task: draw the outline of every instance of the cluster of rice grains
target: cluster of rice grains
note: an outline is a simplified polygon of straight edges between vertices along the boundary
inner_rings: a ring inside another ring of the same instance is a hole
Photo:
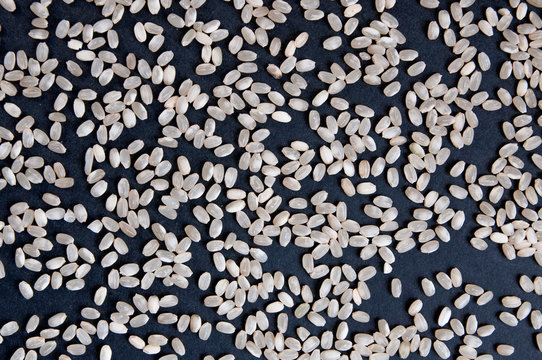
[[[173,359],[374,360],[421,357],[487,360],[504,356],[539,359],[542,351],[542,278],[535,273],[542,264],[542,178],[541,132],[542,86],[542,1],[329,0],[86,0],[0,0],[1,45],[0,98],[3,108],[0,125],[0,303],[0,354],[4,359],[128,359],[128,352],[114,350],[119,337],[140,358]],[[515,283],[484,289],[479,268],[486,270],[495,285],[512,268]],[[461,266],[469,256],[482,266]],[[440,259],[445,269],[429,267]],[[526,336],[513,336],[520,327]]]

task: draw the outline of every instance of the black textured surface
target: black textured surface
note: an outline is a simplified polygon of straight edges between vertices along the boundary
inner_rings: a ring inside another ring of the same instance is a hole
[[[377,331],[376,321],[384,317],[391,325],[410,324],[411,319],[406,310],[413,298],[421,298],[424,303],[423,311],[432,329],[437,328],[436,317],[441,307],[448,306],[454,309],[453,316],[463,320],[471,313],[476,314],[480,324],[494,323],[497,331],[478,349],[480,353],[491,353],[498,359],[494,344],[505,343],[515,346],[514,359],[540,359],[529,320],[522,321],[517,328],[510,328],[498,321],[497,314],[503,310],[499,300],[504,295],[517,295],[531,302],[534,308],[542,308],[542,302],[537,295],[523,293],[517,283],[520,274],[540,275],[540,269],[532,258],[507,261],[496,244],[490,243],[485,253],[473,249],[469,242],[475,227],[474,216],[478,211],[475,202],[469,199],[461,201],[452,198],[451,207],[465,211],[466,221],[462,231],[451,231],[452,239],[435,253],[426,256],[415,249],[405,254],[397,254],[392,274],[381,274],[382,261],[376,257],[366,262],[359,260],[359,249],[349,248],[342,259],[326,257],[324,261],[330,265],[350,264],[357,270],[372,264],[380,271],[369,283],[372,298],[356,308],[367,312],[373,317],[368,324],[351,323],[351,331]],[[29,337],[23,329],[31,314],[40,315],[42,330],[48,317],[60,311],[68,313],[67,325],[81,321],[80,310],[86,306],[93,306],[93,294],[98,287],[107,283],[107,272],[96,263],[87,277],[85,289],[74,293],[65,289],[36,292],[30,301],[24,300],[17,289],[18,281],[25,280],[32,284],[38,276],[13,264],[15,249],[31,239],[29,235],[19,234],[15,244],[0,246],[0,256],[6,268],[7,278],[0,280],[0,324],[16,319],[22,329],[0,345],[0,359],[7,359]],[[115,52],[121,62],[130,51],[139,58],[156,59],[156,55],[133,38],[133,25],[138,21],[150,21],[163,25],[166,40],[162,48],[174,51],[175,57],[172,63],[177,69],[176,88],[185,78],[193,78],[209,95],[227,72],[237,65],[237,60],[226,51],[228,40],[244,26],[231,3],[215,0],[209,0],[198,12],[198,20],[207,21],[217,18],[230,33],[228,39],[220,43],[224,50],[224,62],[213,76],[199,77],[193,72],[201,51],[198,44],[181,47],[180,40],[186,30],[177,30],[167,24],[166,15],[181,10],[178,4],[156,16],[150,16],[146,10],[134,15],[126,12],[122,21],[115,26],[121,41]],[[445,73],[452,58],[451,52],[441,40],[429,41],[426,36],[427,23],[436,18],[436,11],[421,8],[416,0],[402,0],[390,11],[400,22],[399,30],[408,38],[403,48],[416,49],[427,64],[426,71],[416,80],[400,71],[401,93],[390,99],[385,97],[379,88],[359,82],[346,88],[340,95],[352,103],[370,105],[376,112],[376,119],[388,113],[389,106],[398,106],[403,112],[403,135],[409,136],[415,128],[407,121],[404,109],[404,94],[415,81],[421,81],[434,72],[444,73],[443,82],[452,83],[456,78]],[[74,131],[80,123],[68,105],[64,112],[68,119],[63,128],[62,141],[68,150],[65,155],[57,155],[38,145],[22,151],[25,156],[41,155],[50,163],[62,161],[69,176],[76,178],[74,189],[60,190],[46,184],[34,185],[31,191],[9,186],[0,192],[0,219],[5,221],[9,213],[9,206],[18,201],[27,201],[31,207],[45,207],[40,197],[45,191],[60,195],[65,208],[80,203],[85,204],[91,220],[107,215],[103,207],[105,199],[92,199],[83,171],[84,151],[96,141],[94,134],[82,139],[77,138]],[[506,142],[499,124],[515,115],[511,109],[505,109],[491,113],[478,109],[476,113],[480,121],[472,146],[459,150],[453,149],[449,161],[432,175],[429,187],[444,193],[451,184],[465,185],[462,177],[454,179],[448,175],[449,168],[458,160],[463,159],[478,166],[479,173],[488,173],[499,147]],[[114,312],[117,300],[130,301],[135,293],[163,295],[173,293],[179,297],[180,305],[166,311],[191,314],[197,313],[213,324],[223,319],[201,304],[203,297],[212,292],[197,290],[197,280],[202,271],[210,271],[214,280],[218,274],[203,241],[191,245],[192,259],[189,263],[194,273],[188,289],[168,288],[156,281],[149,291],[121,288],[108,292],[106,303],[99,309],[104,317]],[[279,25],[270,34],[280,37],[284,44],[302,31],[309,31],[310,39],[306,46],[298,51],[297,57],[316,59],[316,72],[304,75],[311,88],[303,96],[310,100],[323,86],[315,76],[318,70],[328,70],[332,61],[340,62],[349,47],[329,53],[321,48],[322,41],[333,33],[325,21],[309,22],[304,19],[299,4],[292,3],[293,10],[286,24]],[[120,88],[122,84],[114,81],[105,90],[89,74],[76,79],[66,71],[64,63],[75,56],[53,32],[60,19],[92,24],[101,18],[100,10],[92,4],[79,0],[69,6],[58,0],[49,7],[50,57],[58,58],[60,72],[71,80],[77,89],[90,87],[102,95],[113,88]],[[186,359],[202,359],[205,354],[220,355],[231,353],[238,359],[249,359],[250,354],[235,349],[232,336],[214,330],[209,341],[203,342],[190,332],[179,334],[174,325],[158,325],[151,315],[151,322],[139,329],[130,329],[128,333],[146,336],[155,333],[181,337],[187,350]],[[424,276],[433,279],[437,271],[448,271],[454,266],[461,269],[465,283],[474,283],[494,292],[496,298],[489,304],[480,308],[472,302],[463,310],[453,308],[453,302],[461,291],[437,289],[435,297],[427,298],[421,290],[420,281]],[[18,8],[13,14],[0,9],[1,35],[0,56],[11,50],[24,49],[30,57],[37,42],[27,36],[32,16],[25,1],[19,1]],[[267,148],[277,153],[293,140],[304,140],[316,149],[324,142],[308,127],[307,114],[288,110],[294,119],[288,125],[272,122],[265,125],[273,134],[265,143]],[[276,244],[265,249],[269,257],[263,271],[282,271],[286,277],[296,275],[316,291],[319,282],[310,279],[301,267],[301,250],[292,244],[285,248]],[[498,80],[498,70],[506,55],[498,49],[500,39],[498,34],[490,39],[479,35],[471,42],[490,56],[493,67],[484,74],[482,88],[495,97],[498,86],[513,90],[514,82]],[[122,148],[137,137],[145,141],[145,150],[152,149],[161,135],[161,127],[155,120],[163,107],[156,102],[148,108],[149,120],[139,122],[134,129],[125,129],[121,137],[106,147]],[[52,241],[56,233],[65,232],[75,236],[76,244],[92,250],[99,261],[103,255],[97,248],[103,233],[95,234],[87,230],[83,224],[52,221],[47,225],[48,236]],[[165,149],[165,158],[173,160],[182,153],[190,159],[193,169],[199,171],[204,161],[222,162],[228,166],[235,166],[241,153],[237,150],[235,156],[218,160],[210,150],[196,149],[182,138],[178,149]],[[145,355],[128,344],[126,335],[110,334],[104,342],[95,338],[84,356],[72,358],[95,359],[100,345],[111,344],[114,359],[159,358]],[[47,115],[59,90],[56,86],[40,99],[29,100],[17,95],[13,100],[27,114],[34,116],[37,126],[46,131],[50,125]],[[311,179],[304,180],[301,192],[295,195],[277,183],[274,190],[286,198],[294,196],[309,197],[321,188],[329,192],[329,199],[334,202],[345,198],[339,186],[340,176],[326,176],[322,182],[311,184]],[[414,204],[404,197],[405,181],[393,190],[386,184],[384,175],[374,179],[379,193],[393,198],[403,224],[410,219]],[[191,211],[192,205],[202,203],[198,200],[181,206],[177,220],[167,220],[149,206],[152,221],[162,222],[180,237],[186,224],[196,223]],[[118,264],[144,261],[140,251],[153,234],[147,229],[133,239],[124,238],[131,250],[129,254],[120,257]],[[281,82],[267,75],[264,64],[273,61],[269,53],[257,46],[250,46],[259,56],[260,72],[253,75],[254,79],[269,83],[276,89],[281,89]],[[232,116],[217,123],[217,133],[235,145],[240,126]],[[361,208],[371,197],[347,198],[350,217],[362,223],[370,223]],[[361,25],[367,25],[376,15],[371,2],[363,2],[363,10],[358,16]],[[388,290],[392,276],[401,278],[404,292],[400,299],[393,299]],[[114,184],[122,177],[131,177],[133,172],[112,168],[103,163],[108,178]],[[249,240],[229,213],[224,220],[224,232],[235,231],[241,239]],[[296,326],[303,325],[319,334],[324,331],[291,316],[288,334],[294,335]],[[207,116],[204,112],[191,110],[188,115],[192,122],[203,124]],[[0,126],[13,129],[15,121],[0,109]],[[343,8],[335,2],[322,1],[321,10],[341,12]],[[495,2],[479,1],[471,8],[478,18],[482,9]],[[248,174],[240,173],[236,187],[248,189]],[[368,159],[383,156],[390,146],[386,145],[380,150],[363,156]],[[261,300],[246,307],[246,314],[268,302]],[[449,342],[452,354],[458,354],[458,337]],[[61,248],[41,257],[43,261],[61,253]],[[323,114],[335,114],[327,104],[318,110]],[[60,340],[55,357],[65,350],[66,343]],[[237,328],[241,327],[246,315],[233,321]],[[334,330],[339,321],[328,321],[327,329]],[[274,316],[269,316],[273,328],[275,323]],[[428,358],[437,359],[433,350]],[[170,352],[167,344],[163,353]],[[86,72],[89,65],[81,65]],[[74,100],[75,92],[68,97]]]

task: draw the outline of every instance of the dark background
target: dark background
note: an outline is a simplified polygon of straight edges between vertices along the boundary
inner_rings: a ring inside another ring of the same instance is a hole
[[[354,309],[369,312],[371,320],[367,325],[349,321],[351,332],[375,332],[377,319],[386,318],[392,327],[399,324],[407,326],[413,321],[405,311],[414,299],[421,298],[424,303],[423,313],[432,330],[437,329],[436,318],[443,305],[452,308],[453,316],[463,321],[470,314],[476,314],[481,325],[491,323],[497,329],[479,348],[479,354],[490,353],[497,359],[495,344],[506,343],[516,347],[514,359],[537,359],[541,353],[536,349],[535,334],[527,318],[514,329],[502,324],[496,316],[505,309],[500,305],[500,297],[514,294],[540,308],[542,303],[536,294],[524,294],[518,285],[519,276],[525,274],[532,278],[540,273],[540,269],[532,258],[507,261],[497,244],[490,243],[487,251],[481,252],[470,247],[469,241],[477,225],[473,219],[478,212],[476,203],[470,199],[459,201],[450,197],[452,208],[465,211],[466,221],[461,231],[451,231],[452,241],[442,244],[436,253],[425,255],[416,250],[397,255],[391,275],[382,275],[382,261],[375,257],[366,263],[359,260],[359,249],[346,249],[343,259],[335,259],[328,255],[323,260],[331,266],[348,262],[358,271],[369,264],[378,268],[379,274],[368,282],[373,297]],[[40,330],[46,328],[47,318],[58,312],[67,312],[68,319],[61,329],[81,320],[80,309],[93,305],[94,290],[107,282],[107,273],[96,263],[86,278],[86,288],[76,293],[64,289],[36,292],[30,301],[24,300],[18,290],[18,283],[24,279],[32,285],[39,275],[14,267],[15,249],[32,240],[27,234],[19,234],[14,245],[2,245],[0,253],[7,275],[0,283],[0,325],[15,319],[22,329],[14,335],[6,338],[0,348],[0,358],[7,359],[28,337],[23,328],[32,313],[41,317]],[[210,0],[198,11],[198,19],[205,22],[218,18],[231,35],[219,45],[223,48],[224,61],[215,74],[207,77],[197,77],[193,70],[199,62],[200,46],[194,42],[186,48],[179,43],[186,30],[173,29],[165,20],[169,11],[184,15],[178,4],[151,17],[145,9],[135,16],[126,11],[122,21],[113,28],[119,33],[120,47],[114,51],[121,63],[130,51],[152,64],[158,57],[134,39],[133,26],[138,21],[151,21],[163,26],[166,40],[161,50],[172,50],[176,54],[172,64],[178,69],[174,88],[187,78],[192,78],[209,95],[226,73],[237,65],[237,60],[227,52],[227,43],[243,26],[238,13],[229,2]],[[403,135],[409,136],[415,128],[409,123],[404,110],[404,95],[415,81],[423,81],[434,72],[443,72],[443,81],[451,87],[457,79],[445,70],[454,57],[442,40],[428,41],[426,35],[428,22],[436,19],[437,11],[421,8],[417,0],[399,1],[390,12],[400,21],[399,30],[407,37],[407,44],[398,47],[416,49],[427,65],[425,72],[417,78],[407,77],[404,63],[400,65],[401,92],[391,99],[386,98],[378,87],[370,87],[359,81],[339,94],[353,104],[366,104],[376,110],[376,120],[387,114],[390,106],[398,106],[403,112]],[[60,195],[64,208],[71,208],[78,203],[84,204],[89,214],[89,221],[108,215],[103,208],[105,199],[92,199],[83,171],[84,152],[96,142],[94,133],[80,140],[74,133],[81,121],[73,115],[70,101],[64,112],[69,119],[63,126],[62,141],[68,150],[64,155],[55,154],[38,144],[22,151],[24,156],[41,155],[50,165],[59,160],[75,180],[74,189],[62,190],[47,184],[34,185],[31,191],[9,186],[0,193],[0,219],[6,219],[11,205],[18,201],[27,201],[32,208],[49,207],[40,200],[44,191]],[[194,272],[188,289],[166,288],[157,280],[149,291],[121,288],[108,292],[106,303],[98,308],[106,320],[119,300],[130,302],[135,293],[164,295],[174,293],[180,298],[179,306],[161,311],[182,314],[197,313],[213,324],[223,319],[201,304],[205,296],[212,293],[214,284],[224,275],[214,271],[212,259],[202,242],[192,244],[190,266]],[[453,148],[449,161],[434,173],[428,187],[445,195],[450,184],[465,185],[463,177],[453,178],[448,175],[449,168],[459,160],[475,164],[479,175],[489,173],[490,164],[496,159],[499,147],[506,143],[500,124],[516,115],[512,108],[490,113],[477,108],[476,113],[480,121],[473,144],[459,151]],[[136,334],[145,338],[154,333],[180,337],[185,345],[188,359],[202,359],[206,353],[217,358],[231,352],[238,359],[250,358],[249,353],[237,351],[233,345],[233,336],[221,334],[215,329],[207,342],[200,341],[197,334],[177,332],[175,325],[158,325],[152,315],[148,324],[125,335],[110,334],[104,342],[94,338],[83,359],[97,358],[99,349],[105,342],[111,345],[114,359],[142,358],[146,356],[127,343],[128,334]],[[283,47],[304,30],[310,34],[309,42],[295,53],[298,58],[316,59],[316,72],[302,74],[310,85],[301,97],[309,100],[324,87],[316,77],[317,71],[328,70],[332,62],[343,64],[342,59],[349,45],[330,53],[322,49],[322,41],[333,34],[325,19],[318,22],[306,22],[299,4],[291,2],[293,10],[285,24],[278,25],[269,36],[282,38]],[[89,74],[76,79],[65,69],[65,60],[76,58],[64,41],[54,36],[56,25],[61,19],[92,24],[101,18],[101,9],[83,1],[68,5],[56,0],[49,8],[50,56],[59,59],[58,73],[72,80],[75,89],[94,88],[100,97],[109,90],[122,88],[122,83],[115,80],[104,89]],[[26,2],[20,1],[14,14],[0,10],[1,33],[0,54],[21,49],[34,56],[37,42],[28,37],[32,15]],[[373,197],[363,196],[345,200],[339,185],[341,176],[337,175],[315,183],[307,179],[299,193],[293,193],[279,185],[274,190],[284,198],[281,208],[287,208],[287,199],[296,196],[309,197],[322,188],[328,192],[330,201],[347,201],[350,218],[368,224],[362,209]],[[464,283],[474,283],[494,292],[495,300],[480,308],[472,300],[464,310],[454,309],[453,302],[461,292],[459,288],[446,291],[439,287],[434,278],[436,272],[449,270],[455,266],[462,271]],[[265,147],[277,153],[294,140],[304,140],[316,149],[324,143],[308,126],[307,115],[288,109],[294,120],[287,125],[274,122],[264,124],[274,134],[265,141]],[[301,266],[302,251],[291,244],[286,249],[274,244],[265,250],[270,260],[262,266],[266,272],[282,271],[286,278],[295,274],[303,284],[310,284],[316,296],[320,283],[309,279]],[[484,74],[481,90],[487,90],[494,99],[498,87],[506,87],[512,94],[515,86],[514,80],[500,81],[497,73],[506,57],[498,48],[501,37],[498,33],[490,39],[480,34],[470,39],[472,44],[489,55],[492,61],[491,69]],[[150,153],[161,133],[160,126],[155,120],[163,107],[156,101],[148,108],[149,120],[139,122],[135,128],[125,130],[119,139],[105,146],[121,149],[138,137],[145,141],[145,151]],[[226,166],[235,166],[241,153],[238,148],[229,158],[217,159],[209,149],[198,150],[181,138],[178,149],[164,149],[165,157],[173,162],[180,153],[189,158],[193,169],[199,172],[204,161],[222,162]],[[54,240],[55,233],[64,232],[74,236],[77,247],[87,247],[101,260],[97,246],[105,232],[95,234],[85,229],[85,224],[52,221],[47,225],[48,238]],[[51,124],[47,116],[60,89],[55,86],[39,99],[25,99],[20,94],[11,100],[36,119],[36,126],[47,132]],[[153,222],[160,222],[182,239],[185,225],[196,222],[191,213],[192,206],[203,203],[199,200],[181,206],[177,220],[169,221],[155,211],[160,197],[156,195],[149,209]],[[394,190],[388,186],[384,176],[369,179],[377,184],[378,193],[392,197],[400,213],[400,225],[409,222],[414,204],[404,197],[405,179]],[[130,262],[144,262],[140,249],[153,237],[151,231],[140,231],[135,239],[124,238],[131,250],[128,255],[121,256],[115,267]],[[254,80],[267,82],[280,91],[281,81],[273,79],[263,70],[270,61],[280,65],[283,56],[273,59],[267,51],[257,46],[247,46],[258,53],[259,72],[253,75]],[[235,145],[240,125],[232,117],[217,125],[216,133]],[[133,178],[134,170],[112,169],[106,163],[101,165],[112,188],[121,177]],[[367,26],[377,16],[372,4],[364,1],[362,12],[357,15],[361,26]],[[288,335],[295,335],[295,328],[304,326],[318,336],[323,332],[306,321],[290,317]],[[241,239],[248,240],[248,236],[236,224],[235,219],[227,214],[224,220],[224,235],[235,230]],[[487,6],[504,6],[507,2],[479,1],[471,8],[477,20],[481,19]],[[245,314],[232,321],[237,328],[242,328],[246,317],[271,299],[245,305]],[[197,289],[197,279],[204,270],[214,275],[211,288],[203,293]],[[424,277],[432,278],[437,288],[436,295],[428,299],[421,290],[420,281]],[[402,280],[403,293],[400,299],[391,298],[388,285],[394,276]],[[362,158],[372,160],[384,155],[390,146],[380,141],[376,153],[364,153]],[[339,3],[323,1],[320,8],[326,12],[343,13]],[[203,124],[207,116],[203,111],[187,113],[191,123]],[[12,129],[16,121],[0,110],[0,125]],[[63,247],[56,245],[52,252],[41,255],[42,262],[66,252]],[[248,175],[241,172],[235,187],[248,189]],[[521,149],[519,154],[533,174],[540,174]],[[461,341],[456,337],[447,343],[454,355]],[[60,339],[54,358],[65,351],[66,343]],[[327,105],[318,109],[324,115],[337,113]],[[326,329],[335,330],[339,321],[327,321]],[[400,170],[406,159],[400,159],[396,165]],[[168,344],[160,355],[172,352]],[[269,316],[272,330],[276,324],[273,316]],[[86,73],[91,66],[79,62]],[[503,199],[511,198],[511,191],[506,191]],[[68,95],[71,101],[77,95],[75,91]],[[226,257],[238,258],[231,250]],[[432,351],[428,358],[434,359],[438,356]],[[5,159],[0,166],[11,166]],[[351,41],[341,34],[346,45]],[[441,1],[442,8],[450,3]],[[204,235],[205,227],[198,226]]]

